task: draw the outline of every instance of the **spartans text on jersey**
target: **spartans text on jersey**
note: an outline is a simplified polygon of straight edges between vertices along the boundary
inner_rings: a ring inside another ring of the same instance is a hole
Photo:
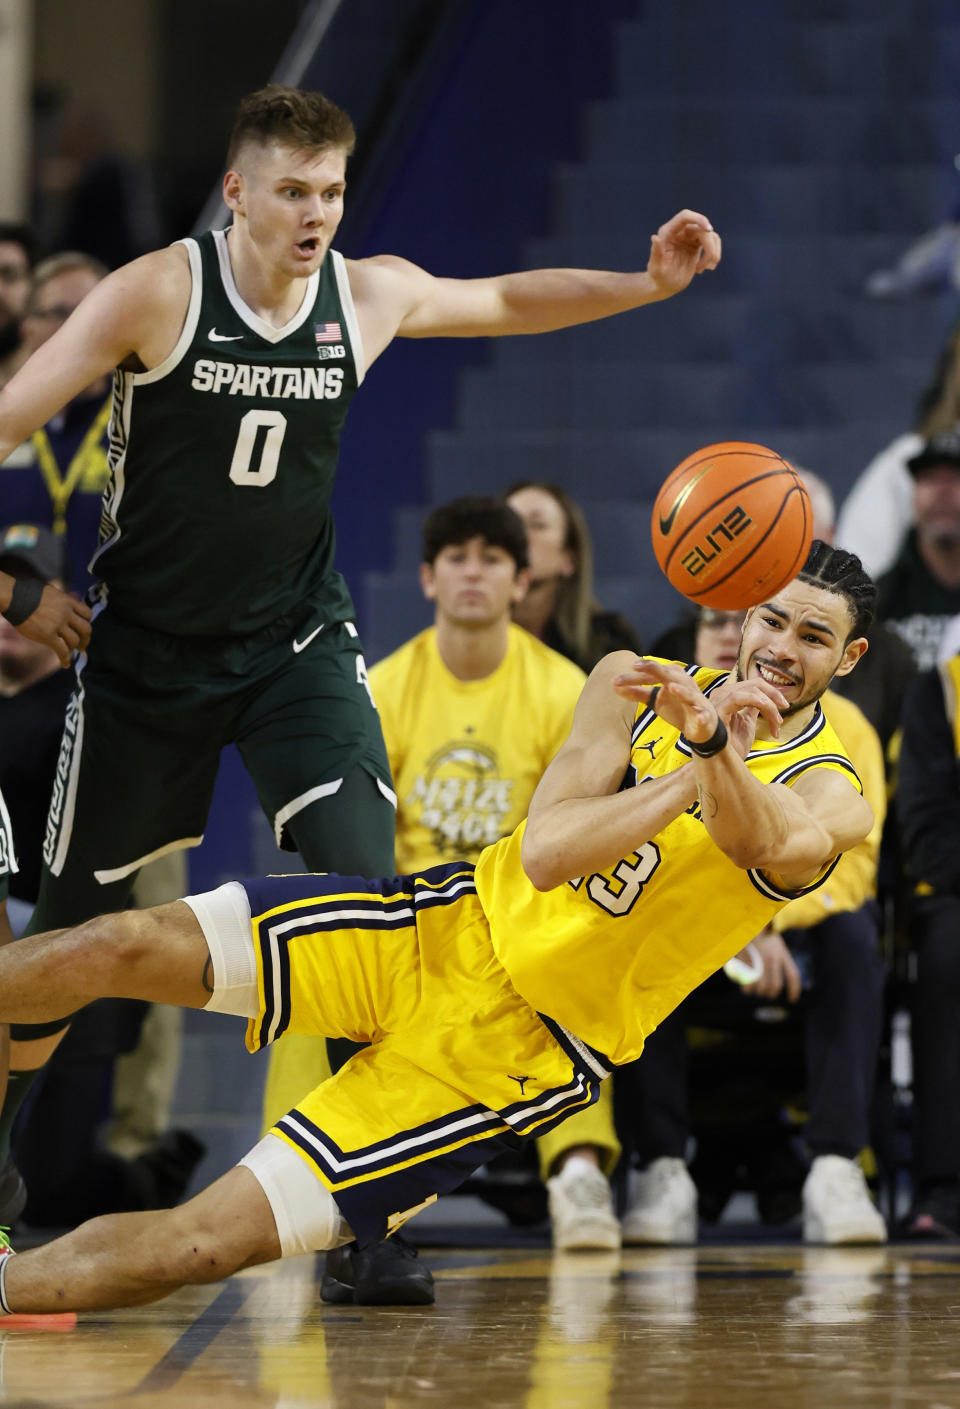
[[[195,361],[191,386],[196,391],[261,397],[273,399],[338,399],[342,392],[344,372],[341,367],[307,366],[281,367],[254,365],[201,358]]]

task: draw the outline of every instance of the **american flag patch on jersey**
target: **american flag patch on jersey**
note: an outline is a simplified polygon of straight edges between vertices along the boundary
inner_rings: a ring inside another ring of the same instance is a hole
[[[334,322],[315,325],[315,331],[316,341],[318,345],[326,343],[330,343],[342,341],[342,334],[340,322]]]

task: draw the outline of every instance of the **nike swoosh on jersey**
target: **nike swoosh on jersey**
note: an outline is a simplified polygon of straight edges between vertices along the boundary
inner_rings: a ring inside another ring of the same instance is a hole
[[[221,335],[216,332],[215,328],[211,328],[208,333],[209,340],[213,342],[220,342],[242,340],[243,335]]]
[[[713,462],[709,462],[679,493],[666,518],[661,514],[659,518],[659,526],[662,534],[667,535],[671,529],[676,516],[697,483],[707,472]]]
[[[294,653],[299,653],[305,649],[324,628],[325,623],[319,626],[302,641],[293,640],[293,649]]]

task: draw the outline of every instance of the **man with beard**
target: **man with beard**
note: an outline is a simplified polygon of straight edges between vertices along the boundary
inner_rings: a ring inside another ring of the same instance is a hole
[[[936,666],[940,638],[948,622],[960,611],[960,426],[928,440],[920,451],[906,463],[914,481],[914,507],[916,524],[893,567],[878,582],[878,615],[910,645],[922,671]]]

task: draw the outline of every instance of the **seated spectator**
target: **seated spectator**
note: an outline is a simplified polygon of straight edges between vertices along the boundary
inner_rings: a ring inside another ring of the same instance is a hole
[[[910,944],[916,957],[916,981],[912,994],[913,1096],[913,1206],[904,1230],[912,1237],[955,1237],[960,1235],[960,1116],[957,1103],[960,1061],[960,807],[960,617],[951,625],[952,653],[936,668],[921,672],[909,686],[904,703],[897,808],[904,860],[911,886]]]
[[[891,568],[900,553],[914,520],[913,482],[906,462],[921,451],[926,440],[950,430],[960,419],[960,324],[956,326],[937,357],[929,384],[920,397],[914,417],[913,429],[897,436],[875,456],[857,478],[840,508],[837,523],[837,544],[860,557],[867,571],[876,579]]]
[[[86,388],[43,427],[34,433],[0,465],[0,493],[5,521],[34,522],[50,529],[65,542],[68,583],[73,590],[84,593],[93,580],[86,568],[97,546],[102,494],[108,479],[107,448],[110,407],[110,378],[105,376]],[[108,270],[89,255],[66,251],[41,262],[35,270],[23,323],[23,353],[27,357],[48,340]]]
[[[905,640],[913,651],[919,669],[930,669],[937,662],[940,639],[949,620],[960,611],[960,425],[928,440],[906,463],[913,480],[913,499],[915,526],[891,569],[878,582],[878,616]]]
[[[880,1242],[886,1240],[885,1224],[870,1199],[856,1155],[869,1143],[868,1121],[881,1031],[884,978],[879,952],[878,917],[874,900],[878,851],[885,810],[883,757],[877,735],[859,709],[830,690],[823,696],[822,707],[857,767],[876,819],[870,837],[844,856],[823,888],[793,902],[779,914],[775,926],[758,937],[730,968],[752,998],[796,1003],[805,991],[799,963],[809,964],[810,982],[803,1006],[809,1119],[804,1133],[811,1160],[802,1193],[804,1237],[811,1242]],[[692,1126],[688,1110],[686,1025],[698,1018],[697,992],[648,1039],[642,1059],[616,1072],[619,1134],[642,1168],[631,1176],[629,1205],[623,1221],[623,1240],[629,1243],[694,1242],[697,1232],[697,1190],[685,1161]],[[702,609],[697,625],[693,660],[722,669],[737,665],[734,639],[746,615]],[[791,663],[785,656],[777,665],[788,671]]]
[[[590,534],[582,509],[561,487],[545,482],[521,482],[510,487],[503,496],[524,522],[530,553],[530,584],[526,595],[514,607],[514,620],[547,645],[589,671],[605,655],[616,649],[641,650],[636,632],[621,614],[601,608],[593,598],[593,555]]]

